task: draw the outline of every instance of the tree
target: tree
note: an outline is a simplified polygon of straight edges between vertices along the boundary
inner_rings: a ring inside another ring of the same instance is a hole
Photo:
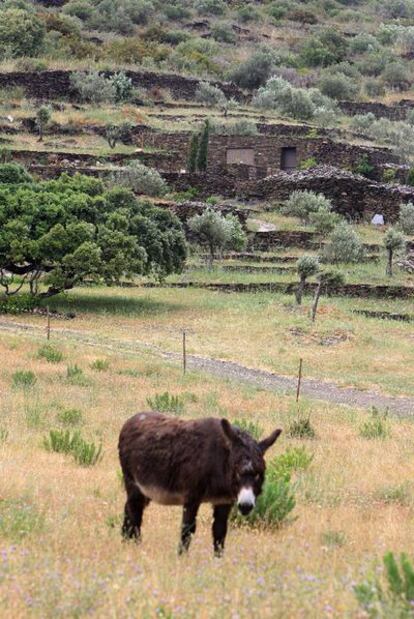
[[[300,279],[299,284],[295,292],[296,301],[299,306],[302,302],[302,298],[306,283],[306,280],[310,277],[317,274],[320,268],[318,257],[309,255],[303,255],[298,259],[297,264],[297,271]]]
[[[125,142],[129,140],[131,136],[132,124],[127,121],[119,125],[113,124],[108,124],[105,129],[105,136],[108,143],[111,149],[115,148],[118,141]]]
[[[410,202],[406,204],[401,204],[400,209],[399,218],[398,222],[404,234],[410,235],[414,235],[414,204]]]
[[[189,229],[195,234],[199,243],[208,247],[209,253],[209,266],[212,266],[217,251],[225,249],[239,251],[245,247],[247,238],[238,218],[230,214],[224,217],[218,212],[208,208],[201,215],[196,215],[188,220]]]
[[[340,222],[341,218],[339,214],[335,213],[325,206],[321,206],[318,210],[309,214],[309,222],[315,227],[315,231],[321,235],[325,235],[333,231],[336,225]]]
[[[193,133],[190,144],[189,156],[188,157],[188,173],[195,173],[197,169],[197,160],[199,147],[199,143],[200,137],[198,133]]]
[[[205,122],[200,138],[197,158],[197,167],[198,171],[204,171],[207,169],[208,161],[208,149],[210,130],[210,123],[208,119]]]
[[[321,271],[318,276],[318,284],[315,293],[311,312],[312,322],[314,322],[316,318],[317,310],[320,297],[323,292],[328,293],[334,288],[343,285],[345,281],[344,276],[340,271],[330,270]]]
[[[294,190],[283,207],[282,212],[287,215],[297,217],[304,223],[309,223],[311,214],[323,209],[330,211],[332,207],[331,201],[322,194],[316,194],[315,192],[307,190]]]
[[[0,57],[4,54],[8,54],[13,57],[30,56],[36,55],[42,47],[46,30],[42,21],[31,11],[18,8],[10,8],[0,9]]]
[[[323,258],[325,262],[338,263],[350,263],[360,261],[364,255],[364,249],[363,244],[360,238],[353,228],[346,222],[342,220],[334,229],[330,237],[329,242],[325,247],[323,254]]]
[[[43,136],[44,130],[49,122],[51,118],[51,107],[43,105],[37,110],[36,115],[36,123],[38,128],[39,136],[39,142],[43,142]]]
[[[182,227],[178,219],[167,210],[156,208],[147,201],[138,201],[130,191],[117,187],[107,191],[100,180],[77,174],[73,177],[63,174],[59,179],[31,184],[0,185],[0,268],[1,282],[7,295],[16,294],[22,282],[28,285],[32,295],[40,297],[52,296],[80,284],[87,278],[108,285],[119,282],[122,277],[131,278],[140,274],[155,274],[159,277],[182,270],[186,255],[186,244]],[[13,277],[18,277],[19,281],[14,288]]]
[[[387,253],[387,258],[386,275],[392,278],[393,272],[393,262],[394,252],[402,250],[405,248],[405,240],[403,234],[393,228],[389,228],[384,237],[384,245],[386,249]]]

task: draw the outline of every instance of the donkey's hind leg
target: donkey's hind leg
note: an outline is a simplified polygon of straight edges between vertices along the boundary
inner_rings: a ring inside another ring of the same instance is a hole
[[[127,500],[125,506],[124,522],[122,528],[122,534],[125,539],[134,539],[139,541],[141,537],[141,528],[143,513],[144,510],[149,501],[140,491],[135,485],[130,484],[126,484],[127,496]]]

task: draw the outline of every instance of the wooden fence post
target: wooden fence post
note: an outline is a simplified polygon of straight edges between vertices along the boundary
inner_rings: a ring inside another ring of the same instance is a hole
[[[296,395],[296,402],[300,401],[299,400],[301,386],[302,376],[302,370],[303,360],[304,359],[300,358],[299,366],[298,379]]]
[[[47,340],[50,340],[50,315],[49,306],[47,306],[47,326],[46,330]]]
[[[187,373],[186,372],[187,365],[186,350],[186,332],[187,331],[183,330],[182,334],[182,338],[183,356],[183,374]]]

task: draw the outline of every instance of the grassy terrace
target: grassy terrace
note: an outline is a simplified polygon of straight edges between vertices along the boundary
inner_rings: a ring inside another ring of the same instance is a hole
[[[414,526],[413,450],[414,427],[411,421],[389,421],[390,435],[384,440],[368,440],[360,437],[360,427],[368,418],[364,412],[312,402],[301,404],[310,414],[318,438],[309,441],[289,438],[286,431],[296,412],[292,398],[190,372],[184,379],[180,370],[143,351],[135,355],[99,349],[102,335],[151,341],[165,348],[178,349],[178,328],[189,327],[189,351],[235,359],[289,373],[295,371],[299,354],[305,358],[305,374],[411,394],[413,361],[412,330],[399,324],[385,323],[354,317],[347,301],[325,303],[316,327],[311,327],[305,313],[287,305],[291,299],[267,295],[229,296],[196,291],[76,290],[55,305],[76,310],[79,318],[62,326],[95,332],[94,345],[87,347],[52,333],[52,343],[64,358],[52,364],[38,354],[44,338],[2,333],[0,340],[0,355],[8,360],[0,372],[1,403],[0,408],[0,463],[2,474],[0,536],[2,547],[0,606],[7,617],[130,617],[160,616],[194,618],[231,616],[236,607],[239,617],[286,617],[359,616],[352,586],[370,574],[386,550],[413,552]],[[314,457],[309,469],[294,475],[296,506],[289,521],[280,529],[230,528],[225,557],[219,562],[212,557],[210,539],[210,508],[202,506],[197,534],[188,557],[179,559],[175,556],[181,510],[151,505],[144,518],[142,546],[122,543],[119,532],[124,496],[118,473],[117,438],[121,425],[131,414],[148,408],[146,398],[165,391],[186,395],[185,417],[216,415],[255,421],[266,433],[278,425],[286,430],[268,458],[302,445]],[[68,408],[81,414],[76,426],[85,438],[103,446],[103,459],[92,468],[82,468],[69,456],[46,451],[41,443],[51,428],[66,429],[62,421]],[[21,370],[34,372],[35,385],[20,387],[13,377]],[[321,346],[319,337],[336,333],[348,338],[334,346]],[[83,373],[70,379],[67,368],[76,365]],[[43,319],[34,317],[26,320],[40,324]]]
[[[296,375],[299,358],[303,356],[306,376],[366,389],[371,388],[387,393],[413,395],[414,387],[411,376],[414,359],[412,332],[412,324],[367,318],[352,313],[356,309],[381,309],[399,313],[412,313],[413,307],[412,301],[382,301],[338,298],[323,298],[316,323],[312,324],[309,319],[310,299],[306,298],[303,307],[297,308],[292,297],[280,294],[262,293],[226,294],[198,289],[81,288],[49,301],[52,309],[76,312],[77,316],[73,322],[54,318],[52,326],[89,332],[103,338],[107,337],[155,345],[164,350],[181,352],[181,329],[188,329],[188,352],[219,359],[236,361],[251,367],[267,369],[284,375]],[[45,318],[26,315],[19,320],[41,326],[45,324]]]

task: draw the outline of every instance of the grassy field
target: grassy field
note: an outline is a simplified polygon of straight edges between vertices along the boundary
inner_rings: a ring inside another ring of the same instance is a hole
[[[54,345],[63,355],[62,360],[52,364],[38,354],[44,340],[8,334],[0,337],[0,353],[7,361],[0,373],[1,402],[0,413],[0,461],[2,474],[0,532],[0,607],[6,617],[217,617],[333,617],[358,616],[353,585],[375,571],[385,550],[413,552],[413,521],[414,427],[410,421],[389,421],[390,435],[383,440],[369,440],[360,437],[360,428],[368,414],[359,411],[306,402],[302,406],[309,411],[318,437],[313,440],[290,439],[286,432],[296,412],[291,398],[191,373],[183,378],[179,369],[145,353],[135,356],[55,341]],[[180,509],[150,506],[146,514],[141,547],[120,542],[119,525],[124,501],[116,449],[118,433],[123,421],[136,411],[148,408],[147,398],[167,390],[174,394],[185,394],[185,417],[215,415],[253,420],[266,432],[278,425],[286,430],[268,457],[272,458],[293,446],[303,445],[313,458],[310,468],[293,479],[297,504],[288,522],[280,529],[231,528],[225,556],[222,560],[212,558],[209,507],[202,507],[199,528],[188,557],[176,557]],[[63,428],[66,410],[77,409],[81,417],[76,426],[87,439],[103,445],[103,459],[91,468],[78,466],[70,456],[46,451],[41,442],[51,429]],[[22,386],[15,374],[21,370],[34,372],[35,384]],[[68,368],[77,365],[83,372],[68,378]],[[144,317],[135,317],[137,332]]]

